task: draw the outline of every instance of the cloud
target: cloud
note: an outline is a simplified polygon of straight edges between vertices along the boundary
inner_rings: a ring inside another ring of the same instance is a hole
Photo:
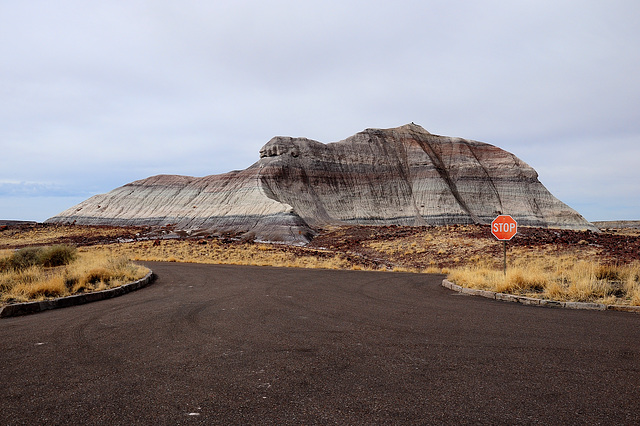
[[[640,220],[640,206],[617,212],[634,181],[640,180],[633,156],[640,133],[640,80],[635,77],[640,66],[639,3],[628,1],[556,1],[422,1],[228,2],[117,0],[99,3],[67,0],[56,2],[4,2],[0,4],[0,46],[0,144],[0,180],[49,183],[55,195],[105,192],[127,182],[163,172],[200,176],[245,168],[258,159],[258,149],[274,135],[304,136],[324,142],[338,141],[368,127],[393,127],[414,121],[434,133],[485,141],[507,149],[539,169],[543,181],[560,199],[585,206],[584,215],[632,215]],[[619,183],[606,186],[610,210],[593,207],[603,195],[598,182]],[[622,163],[597,147],[621,144]],[[37,197],[47,192],[47,184],[32,192],[25,186],[19,190]],[[581,166],[598,162],[598,168]],[[0,210],[0,218],[11,210]]]
[[[80,195],[77,190],[70,190],[65,185],[61,185],[48,182],[31,182],[9,181],[0,181],[0,197],[61,197],[76,196]],[[90,194],[88,191],[83,194],[86,196]]]
[[[640,187],[638,183],[639,173],[637,169],[640,148],[637,135],[624,135],[603,140],[600,136],[578,138],[570,138],[559,140],[555,147],[548,150],[535,160],[538,164],[533,166],[538,171],[540,179],[554,195],[584,214],[589,220],[630,219],[637,219],[640,208]]]

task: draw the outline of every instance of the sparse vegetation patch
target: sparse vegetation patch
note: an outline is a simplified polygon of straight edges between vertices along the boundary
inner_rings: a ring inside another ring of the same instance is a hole
[[[607,265],[597,261],[580,259],[575,255],[550,256],[538,258],[520,257],[512,260],[505,275],[503,271],[489,265],[470,265],[452,270],[449,275],[450,280],[461,286],[554,300],[567,301],[594,302],[608,304],[621,304],[640,305],[640,261],[622,265]]]
[[[44,240],[54,244],[78,244],[77,255],[81,263],[87,264],[86,256],[94,255],[110,262],[124,262],[128,259],[139,260],[314,268],[440,273],[447,274],[452,281],[464,286],[565,301],[586,301],[610,304],[640,305],[640,236],[638,231],[596,233],[587,231],[573,231],[521,227],[519,232],[508,244],[508,268],[506,277],[502,270],[502,244],[491,235],[489,226],[463,225],[434,227],[372,226],[348,226],[325,229],[306,247],[243,241],[231,235],[215,236],[205,232],[181,235],[171,234],[173,238],[163,239],[172,229],[58,226],[52,227],[31,226],[22,229],[27,238],[23,240],[20,233],[12,228],[0,232],[0,247],[19,248],[37,242],[34,233]],[[108,273],[115,265],[101,263],[87,268],[81,273],[69,273],[32,292],[39,295],[58,294],[67,291],[88,291],[101,288],[114,280]],[[35,275],[38,268],[47,270],[46,279],[60,266],[29,266],[34,259],[44,259],[43,250],[26,247],[14,260],[6,260],[19,253],[7,250],[0,253],[0,271],[4,264],[13,262],[27,265],[25,269],[13,268],[22,281],[43,281]]]
[[[5,272],[11,270],[20,271],[34,266],[41,267],[54,267],[67,265],[77,258],[77,251],[75,247],[67,245],[56,245],[48,247],[28,247],[20,249],[0,259],[0,272]]]
[[[0,304],[14,303],[60,297],[78,293],[100,290],[118,286],[144,277],[149,270],[124,258],[115,258],[84,249],[78,250],[73,246],[60,245],[49,247],[28,247],[13,252],[6,250],[0,253]]]

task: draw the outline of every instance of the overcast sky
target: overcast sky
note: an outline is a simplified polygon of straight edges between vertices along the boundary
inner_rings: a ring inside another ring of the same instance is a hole
[[[247,167],[259,159],[258,149],[276,135],[308,137],[326,143],[341,140],[367,128],[387,128],[415,122],[434,134],[463,137],[490,143],[512,152],[537,170],[541,181],[553,194],[591,220],[640,219],[640,4],[637,0],[381,1],[288,1],[2,0],[0,6],[0,219],[44,220],[94,195],[107,192],[131,181],[158,174],[209,175]]]

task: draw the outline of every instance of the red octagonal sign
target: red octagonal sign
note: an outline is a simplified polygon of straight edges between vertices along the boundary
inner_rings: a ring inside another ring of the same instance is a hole
[[[517,231],[517,223],[511,216],[507,215],[500,215],[493,220],[491,224],[491,231],[494,236],[499,240],[510,240],[516,235]]]

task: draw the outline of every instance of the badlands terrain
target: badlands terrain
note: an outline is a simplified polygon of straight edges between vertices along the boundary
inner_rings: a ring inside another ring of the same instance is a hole
[[[431,134],[418,125],[412,123],[393,129],[367,129],[342,141],[325,144],[305,138],[273,137],[260,151],[258,161],[244,170],[203,177],[164,175],[154,176],[127,184],[106,194],[97,195],[51,218],[46,222],[64,224],[139,226],[173,226],[177,229],[191,232],[234,233],[251,240],[305,244],[312,240],[317,231],[332,226],[357,225],[407,225],[411,226],[473,224],[488,224],[499,214],[510,214],[523,226],[584,230],[598,230],[577,212],[553,196],[541,183],[535,170],[514,155],[488,143]]]
[[[47,220],[45,224],[9,223],[0,226],[0,251],[36,245],[71,245],[83,252],[99,252],[105,258],[321,268],[444,273],[457,283],[469,287],[552,299],[640,305],[640,247],[637,223],[620,221],[593,224],[554,196],[540,182],[536,171],[513,154],[489,144],[467,139],[435,135],[412,123],[392,129],[367,129],[341,141],[326,144],[305,138],[274,137],[260,149],[258,161],[244,170],[203,177],[160,175],[132,182],[105,194],[97,195]],[[508,214],[518,221],[519,234],[508,243],[508,266],[506,274],[502,271],[502,244],[490,235],[489,224],[499,214]]]
[[[124,257],[139,261],[162,261],[314,268],[368,270],[384,272],[400,271],[450,274],[460,283],[470,287],[489,288],[496,285],[508,285],[500,291],[552,299],[595,302],[613,304],[640,305],[640,231],[636,228],[608,229],[598,232],[520,227],[518,233],[508,244],[508,275],[502,279],[502,244],[491,235],[488,225],[413,226],[352,226],[330,227],[319,231],[311,243],[305,246],[253,242],[242,238],[242,233],[218,235],[203,233],[189,233],[170,227],[124,227],[40,224],[30,223],[0,226],[0,250],[8,251],[31,246],[66,244],[76,246],[80,252],[95,252],[111,257]],[[493,276],[499,283],[487,282]]]

